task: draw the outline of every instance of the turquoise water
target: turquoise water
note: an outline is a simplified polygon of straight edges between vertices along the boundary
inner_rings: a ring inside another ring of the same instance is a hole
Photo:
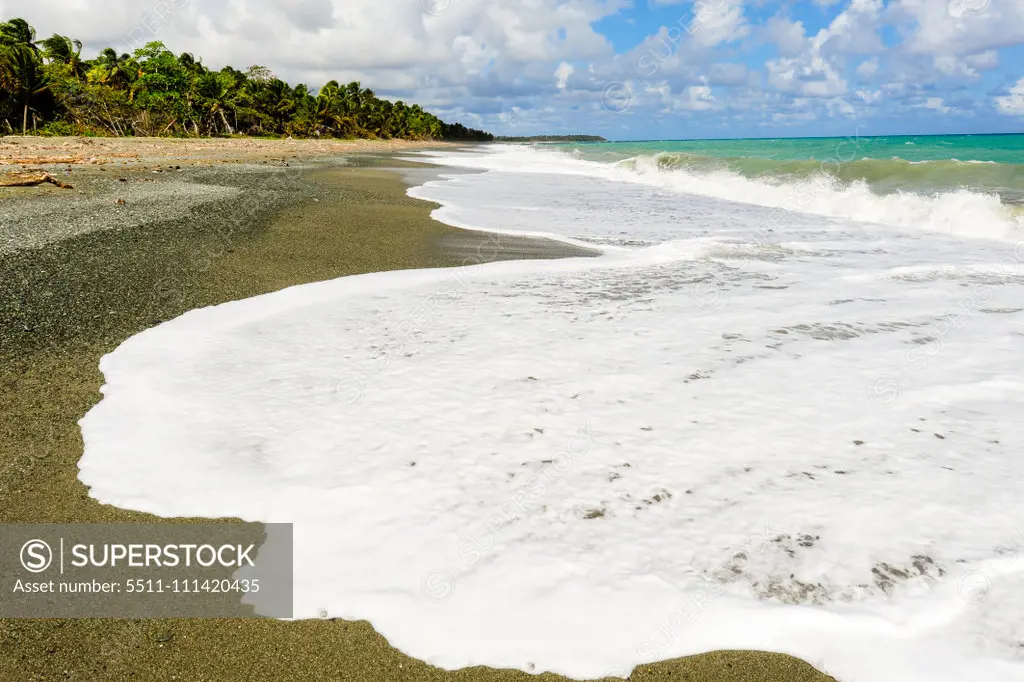
[[[682,152],[717,158],[749,157],[779,161],[834,160],[846,162],[862,159],[888,160],[896,158],[914,162],[944,160],[975,161],[989,161],[1004,164],[1024,164],[1024,134],[1010,135],[891,136],[885,137],[811,138],[623,142],[560,146],[584,148],[587,153],[631,156],[661,151]]]
[[[999,195],[1003,203],[1024,204],[1024,134],[1006,135],[890,136],[885,137],[807,138],[626,142],[557,145],[581,158],[603,162],[626,162],[643,157],[651,157],[663,169],[703,173],[726,171],[775,183],[806,179],[823,173],[842,183],[865,182],[876,194],[902,193],[931,194],[962,190]]]

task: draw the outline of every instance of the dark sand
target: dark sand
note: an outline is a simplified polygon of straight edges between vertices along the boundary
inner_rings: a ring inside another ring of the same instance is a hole
[[[76,477],[82,444],[77,422],[100,398],[99,358],[135,333],[194,308],[265,293],[288,286],[377,270],[447,266],[498,258],[579,256],[572,248],[541,240],[503,237],[448,228],[429,219],[430,204],[407,198],[401,177],[379,167],[401,165],[382,156],[353,156],[349,168],[321,160],[321,170],[257,169],[187,169],[173,179],[239,188],[233,196],[179,211],[171,220],[138,220],[132,227],[97,230],[58,241],[42,248],[0,253],[0,522],[157,522],[161,519],[96,503]],[[561,677],[478,668],[447,673],[410,658],[390,647],[367,623],[331,620],[287,622],[254,619],[133,621],[103,620],[0,620],[0,680],[494,680],[557,680]],[[832,679],[791,657],[757,652],[720,652],[639,668],[630,679],[705,682],[822,682]],[[113,205],[120,181],[94,169],[74,172],[86,199]],[[27,207],[19,202],[65,201],[68,220],[74,220],[74,203],[47,188],[0,197],[0,222]],[[33,229],[30,220],[14,221],[13,229]]]

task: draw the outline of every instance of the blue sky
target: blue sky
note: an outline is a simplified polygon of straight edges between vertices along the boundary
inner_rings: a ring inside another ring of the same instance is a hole
[[[331,79],[358,80],[385,96],[417,102],[445,118],[502,134],[595,133],[614,139],[669,139],[714,137],[915,134],[966,132],[1024,132],[1024,0],[625,0],[144,0],[78,0],[74,3],[40,3],[29,0],[0,0],[0,17],[24,16],[45,36],[55,32],[82,38],[87,56],[109,45],[125,51],[159,39],[177,52],[192,51],[211,67],[265,65],[287,80],[316,87]]]
[[[1024,72],[1024,3],[1019,0],[930,0],[918,3],[847,0],[743,3],[726,0],[675,3],[647,0],[626,5],[592,25],[612,45],[614,65],[604,92],[609,116],[592,116],[589,130],[617,139],[651,139],[697,137],[934,134],[962,132],[1024,132],[1021,79]],[[572,131],[576,122],[570,115],[559,129]],[[587,65],[569,61],[576,73]],[[704,29],[714,34],[702,42]]]

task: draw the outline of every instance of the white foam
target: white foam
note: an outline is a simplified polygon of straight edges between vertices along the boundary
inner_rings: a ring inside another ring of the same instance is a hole
[[[869,222],[907,229],[927,229],[960,236],[1018,241],[1024,232],[1024,221],[995,194],[980,193],[965,189],[941,194],[923,195],[908,192],[877,196],[863,181],[844,185],[826,173],[801,181],[772,181],[748,178],[727,170],[698,172],[685,169],[664,169],[658,165],[658,155],[642,156],[614,164],[582,160],[557,150],[520,146],[497,145],[477,154],[458,154],[431,152],[425,155],[442,164],[520,174],[532,173],[588,176],[619,182],[639,183],[683,194],[703,196],[766,207],[783,209],[789,212]]]
[[[166,516],[233,516],[255,521],[295,522],[296,617],[366,619],[405,653],[446,668],[485,665],[588,678],[627,673],[638,664],[722,648],[767,649],[800,656],[844,682],[942,682],[1023,680],[1024,565],[1007,551],[1024,544],[1022,383],[1019,379],[1024,278],[1018,253],[1002,244],[844,221],[555,169],[541,165],[522,174],[509,169],[433,182],[412,193],[443,203],[439,216],[481,229],[535,232],[609,248],[605,258],[492,264],[445,270],[381,273],[314,284],[190,313],[132,338],[103,360],[104,400],[81,421],[85,446],[80,477],[101,501]],[[498,151],[444,159],[486,168]]]

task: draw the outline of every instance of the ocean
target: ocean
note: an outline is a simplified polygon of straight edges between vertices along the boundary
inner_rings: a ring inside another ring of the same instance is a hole
[[[697,174],[723,172],[774,183],[799,181],[819,175],[829,175],[844,186],[859,181],[877,193],[912,192],[926,194],[955,191],[965,188],[980,192],[998,193],[1006,204],[1020,204],[1024,199],[1024,135],[950,135],[825,138],[800,138],[610,143],[562,146],[581,158],[602,162],[620,162],[632,159],[639,163],[652,158],[661,170],[679,170]]]
[[[853,146],[822,171],[839,140],[507,145],[424,152],[414,158],[440,166],[440,176],[408,190],[413,197],[438,203],[437,220],[493,234],[493,242],[459,268],[377,273],[299,287],[186,315],[136,336],[103,360],[104,400],[84,418],[81,478],[102,501],[166,516],[217,516],[295,523],[295,615],[368,620],[395,647],[445,669],[481,665],[586,678],[625,677],[636,665],[718,649],[757,649],[793,653],[844,682],[1024,681],[1024,497],[1019,493],[1024,474],[1024,253],[1018,209],[1021,136],[961,138],[879,138]],[[538,235],[598,250],[597,258],[481,263],[507,234]]]

